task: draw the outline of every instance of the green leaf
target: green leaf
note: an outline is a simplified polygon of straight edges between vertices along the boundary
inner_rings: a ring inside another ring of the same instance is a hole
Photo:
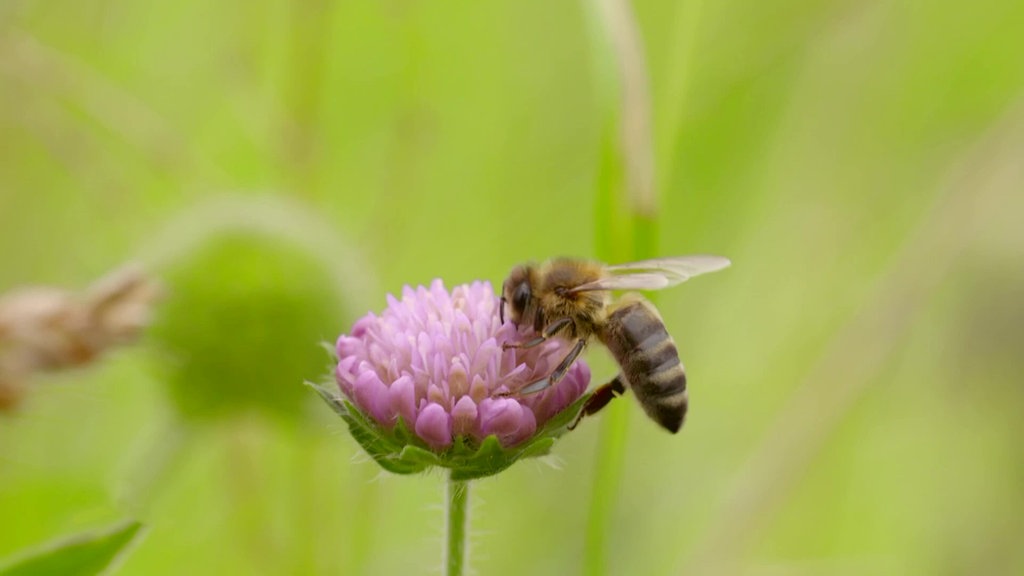
[[[0,569],[0,576],[42,576],[46,575],[75,576],[88,576],[105,573],[109,569],[129,550],[130,545],[139,540],[145,532],[141,524],[133,521],[128,521],[103,530],[87,532],[57,541],[39,550],[30,552],[23,557]]]

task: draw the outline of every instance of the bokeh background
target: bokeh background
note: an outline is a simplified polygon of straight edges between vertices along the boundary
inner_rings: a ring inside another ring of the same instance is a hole
[[[501,279],[513,263],[556,255],[603,257],[616,251],[599,192],[614,183],[614,47],[598,2],[243,2],[4,1],[0,10],[0,291],[31,283],[80,288],[127,261],[142,261],[170,288],[146,339],[85,370],[37,377],[18,411],[0,417],[0,556],[125,517],[142,517],[151,531],[120,568],[122,574],[435,574],[441,571],[443,475],[398,477],[381,474],[301,381],[324,374],[328,359],[320,347],[405,284]],[[628,400],[607,409],[625,431],[619,480],[594,494],[604,421],[592,419],[557,445],[554,459],[523,463],[473,487],[471,566],[478,575],[575,574],[586,565],[585,537],[595,501],[609,507],[604,557],[594,574],[1011,574],[1024,572],[1024,370],[1024,39],[1024,4],[1010,0],[913,2],[804,0],[770,2],[635,0],[625,12],[639,31],[649,89],[659,252],[727,254],[734,267],[657,296],[689,370],[692,414],[679,436],[665,435]],[[600,350],[588,353],[598,381],[615,370]]]

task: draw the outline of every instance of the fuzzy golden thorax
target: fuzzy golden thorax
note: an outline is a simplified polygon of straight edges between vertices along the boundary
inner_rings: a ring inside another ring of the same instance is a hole
[[[603,320],[609,296],[605,291],[594,291],[571,293],[572,288],[600,279],[605,275],[603,265],[587,261],[565,258],[549,260],[539,266],[528,264],[514,268],[503,286],[503,296],[507,303],[511,318],[515,324],[532,326],[536,332],[542,332],[547,325],[561,318],[568,318],[573,321],[557,335],[569,339],[590,338]]]

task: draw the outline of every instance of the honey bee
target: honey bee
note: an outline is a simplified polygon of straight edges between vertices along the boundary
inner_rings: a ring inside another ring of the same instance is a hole
[[[628,293],[616,301],[611,298],[612,290],[658,290],[676,285],[698,275],[723,269],[731,265],[729,260],[720,256],[695,255],[654,259],[611,266],[583,260],[564,258],[550,260],[540,265],[528,264],[515,267],[503,284],[500,317],[504,324],[506,304],[510,310],[510,319],[518,326],[525,325],[533,329],[536,337],[522,342],[504,344],[504,348],[532,348],[553,337],[564,338],[574,344],[569,352],[547,377],[528,384],[512,394],[524,395],[539,392],[560,381],[591,339],[595,336],[611,353],[622,370],[615,378],[595,390],[569,428],[573,429],[583,417],[597,413],[613,399],[631,389],[647,415],[670,432],[676,433],[682,426],[688,407],[685,373],[674,342],[654,305],[636,293]]]

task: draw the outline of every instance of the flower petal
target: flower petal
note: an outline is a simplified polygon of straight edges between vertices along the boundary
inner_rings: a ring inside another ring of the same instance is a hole
[[[453,434],[456,436],[472,436],[476,437],[480,436],[478,424],[478,409],[476,403],[468,396],[464,396],[457,401],[452,411],[453,421]]]
[[[391,410],[403,418],[407,426],[411,428],[416,421],[416,400],[415,387],[411,377],[405,375],[398,378],[388,389],[388,398],[391,406]]]
[[[394,413],[390,408],[388,400],[388,389],[373,370],[366,370],[359,374],[353,386],[354,399],[357,405],[372,416],[377,422],[389,427],[393,422]]]
[[[485,437],[492,434],[496,435],[503,446],[511,446],[531,436],[536,430],[536,420],[531,410],[512,398],[487,398],[479,404],[481,434]]]
[[[415,431],[417,435],[433,448],[442,449],[452,445],[452,418],[443,407],[435,403],[428,403],[420,412],[416,420]]]

